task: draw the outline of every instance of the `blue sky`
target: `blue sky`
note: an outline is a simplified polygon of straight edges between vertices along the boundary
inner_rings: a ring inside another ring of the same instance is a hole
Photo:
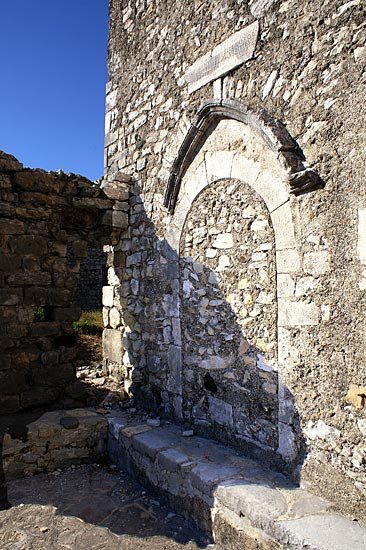
[[[95,180],[103,175],[103,156],[105,85],[107,80],[106,62],[108,14],[108,0],[10,0],[2,2],[0,17],[1,24],[0,41],[1,66],[0,73],[0,149],[17,157],[25,166],[79,173]]]

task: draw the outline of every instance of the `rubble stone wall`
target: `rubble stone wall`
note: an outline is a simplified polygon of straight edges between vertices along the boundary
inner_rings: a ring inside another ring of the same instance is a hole
[[[229,264],[220,274],[221,311],[215,305],[218,325],[225,311],[236,316],[233,346],[239,343],[239,327],[243,327],[244,309],[259,312],[252,327],[267,326],[268,335],[244,325],[244,337],[251,349],[262,349],[266,366],[276,357],[277,394],[273,393],[265,420],[278,426],[268,431],[267,443],[261,442],[263,428],[248,436],[249,417],[244,415],[243,432],[256,446],[265,445],[288,463],[301,465],[301,476],[325,495],[331,495],[347,505],[365,501],[365,338],[365,162],[365,24],[365,7],[361,0],[314,2],[237,0],[214,3],[207,0],[168,2],[161,0],[110,0],[109,67],[106,111],[105,168],[107,180],[120,170],[135,178],[129,230],[117,247],[109,247],[109,286],[104,289],[106,367],[125,378],[127,387],[147,406],[198,426],[198,417],[213,427],[218,438],[233,437],[234,410],[231,389],[236,383],[249,391],[249,398],[241,397],[241,403],[250,403],[256,394],[258,407],[266,402],[265,384],[276,388],[272,373],[266,383],[260,374],[267,372],[252,364],[257,384],[238,366],[206,371],[201,367],[218,354],[214,346],[198,344],[202,331],[221,343],[198,320],[209,312],[185,294],[192,284],[191,293],[212,291],[200,278],[217,274],[214,259],[206,256],[207,251],[233,263],[239,272],[231,276]],[[214,248],[207,232],[199,243],[200,228],[210,229],[209,217],[202,209],[212,211],[215,226],[221,222],[215,206],[225,187],[227,195],[221,241],[231,245],[229,212],[245,194],[256,215],[266,213],[275,235],[257,244],[273,243],[273,252],[253,249],[250,228],[232,226],[233,248]],[[265,289],[261,280],[252,292],[230,291],[236,277],[251,280],[250,255],[268,253],[266,261],[274,251],[277,259],[268,277],[277,279]],[[248,275],[244,276],[237,258],[238,244],[247,247]],[[235,305],[237,298],[249,293],[254,304]],[[198,336],[190,346],[184,328],[189,326]],[[200,359],[194,366],[186,362],[197,350]],[[184,276],[195,264],[201,273]],[[234,200],[227,190],[238,184]],[[201,103],[210,101],[206,118]]]
[[[101,248],[92,248],[88,250],[86,259],[81,263],[80,267],[79,278],[74,298],[74,304],[80,306],[83,311],[101,310],[102,306],[102,288],[106,283],[107,276],[106,273],[106,257]]]
[[[37,419],[26,424],[21,435],[7,432],[2,437],[2,467],[5,480],[9,480],[42,472],[51,472],[57,469],[100,459],[106,450],[106,440],[108,423],[105,418],[91,409],[76,409],[68,411],[54,411],[45,413]]]
[[[128,226],[128,213],[120,209],[116,200],[107,198],[108,188],[103,189],[80,176],[26,169],[11,155],[0,153],[0,403],[0,414],[10,414],[19,410],[51,403],[62,396],[66,387],[74,381],[75,339],[71,323],[80,316],[80,308],[73,306],[74,293],[78,280],[80,264],[86,256],[88,248],[119,240],[120,229]]]

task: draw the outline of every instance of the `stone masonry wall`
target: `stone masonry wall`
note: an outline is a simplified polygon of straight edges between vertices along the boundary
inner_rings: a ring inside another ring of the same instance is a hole
[[[185,363],[187,356],[200,345],[194,341],[190,349],[180,323],[197,326],[196,312],[188,322],[185,315],[189,300],[179,293],[184,283],[179,271],[185,262],[193,266],[206,244],[198,243],[191,256],[180,243],[182,235],[198,235],[203,221],[194,213],[199,192],[206,189],[205,207],[213,208],[219,181],[237,179],[263,198],[274,230],[276,284],[270,292],[276,293],[277,325],[268,327],[271,338],[276,332],[278,390],[266,419],[270,422],[278,416],[278,448],[270,436],[270,446],[287,465],[298,466],[298,474],[325,496],[330,495],[357,513],[365,503],[365,390],[366,384],[365,303],[366,195],[364,182],[365,164],[365,30],[365,7],[362,0],[288,1],[233,0],[213,3],[206,0],[170,2],[162,0],[110,0],[109,79],[107,86],[105,160],[106,180],[112,180],[120,169],[135,179],[130,229],[116,249],[110,247],[109,285],[104,293],[109,326],[104,339],[112,338],[118,352],[105,357],[117,375],[127,376],[126,385],[147,406],[190,423],[198,397],[192,397],[187,380],[191,366]],[[210,370],[202,397],[232,405],[216,395],[225,388]],[[219,438],[230,431],[231,414],[226,414],[226,427],[213,429]],[[203,262],[203,275],[213,271],[208,257]],[[225,389],[244,380],[231,380],[228,368]],[[117,279],[115,263],[129,268]],[[204,101],[211,101],[206,119],[200,107]],[[237,313],[226,295],[223,309]],[[309,167],[321,176],[323,186],[317,185]],[[260,308],[259,293],[253,293],[253,308]],[[227,292],[230,279],[220,287],[221,297]],[[258,347],[259,334],[248,343]],[[197,377],[203,363],[193,367]],[[264,396],[258,385],[258,404]],[[221,405],[221,423],[227,407]],[[284,135],[285,127],[296,143]],[[230,117],[233,111],[239,114],[234,122]],[[108,332],[119,322],[117,333]],[[230,195],[225,206],[230,210]],[[259,436],[252,441],[258,447]]]
[[[275,259],[274,254],[274,237],[267,208],[251,189],[234,180],[223,180],[205,189],[194,202],[186,220],[181,240],[181,301],[183,373],[183,399],[186,417],[193,417],[196,428],[212,429],[216,435],[226,429],[228,439],[237,442],[246,437],[275,449],[278,445],[277,426],[278,422],[277,375],[272,369],[277,360]]]
[[[79,279],[74,298],[74,304],[78,306],[83,310],[88,311],[97,310],[101,310],[102,306],[102,288],[106,283],[107,276],[106,273],[106,257],[101,248],[93,248],[88,250],[87,256],[80,266]]]
[[[73,298],[78,279],[80,264],[84,259],[90,246],[101,246],[107,242],[117,242],[122,228],[127,227],[128,215],[114,199],[108,199],[108,187],[103,191],[87,179],[72,174],[56,173],[26,169],[13,156],[0,152],[0,410],[0,414],[10,414],[22,409],[51,403],[63,395],[66,387],[74,381],[75,340],[71,323],[80,316],[80,308],[73,306]]]

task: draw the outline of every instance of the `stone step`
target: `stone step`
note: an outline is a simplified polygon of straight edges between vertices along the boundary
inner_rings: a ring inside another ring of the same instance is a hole
[[[183,428],[169,424],[154,427],[125,411],[108,419],[109,425],[107,445],[111,459],[119,467],[153,490],[178,512],[188,515],[220,545],[226,549],[235,548],[262,550],[288,549],[327,550],[366,550],[366,529],[354,522],[333,512],[331,503],[296,486],[282,474],[271,471],[255,461],[239,455],[235,450],[210,440],[195,436],[185,437]]]

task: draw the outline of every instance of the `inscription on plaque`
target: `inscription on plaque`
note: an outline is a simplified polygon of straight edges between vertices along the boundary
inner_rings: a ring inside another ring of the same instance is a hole
[[[224,75],[239,65],[252,58],[255,49],[258,33],[259,26],[257,21],[241,30],[236,32],[212,50],[197,60],[186,72],[184,76],[187,83],[189,94],[208,83]]]

